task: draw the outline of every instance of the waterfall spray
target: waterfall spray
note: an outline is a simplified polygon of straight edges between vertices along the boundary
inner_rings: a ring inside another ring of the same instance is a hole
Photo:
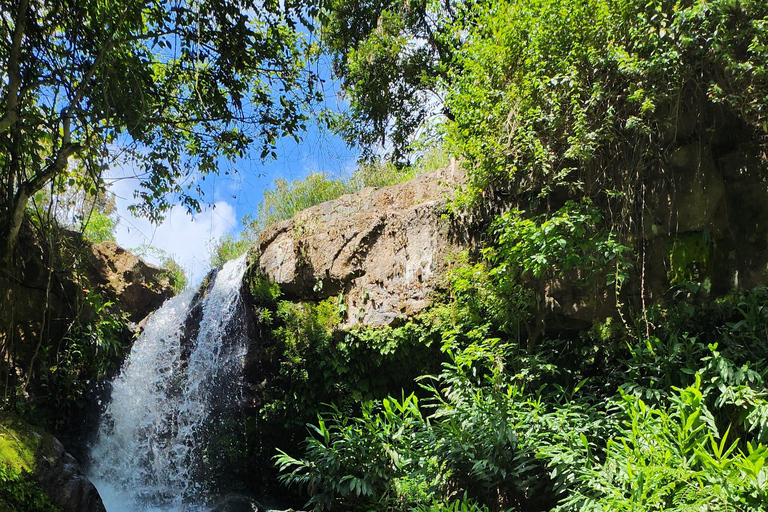
[[[240,290],[246,266],[246,255],[223,266],[209,286],[196,291],[190,290],[169,300],[148,321],[144,331],[134,345],[121,373],[113,382],[111,398],[103,415],[97,439],[91,451],[93,461],[89,474],[101,494],[108,512],[135,512],[140,510],[179,511],[199,510],[208,490],[203,479],[205,442],[212,426],[226,412],[239,406],[243,361],[246,350]]]

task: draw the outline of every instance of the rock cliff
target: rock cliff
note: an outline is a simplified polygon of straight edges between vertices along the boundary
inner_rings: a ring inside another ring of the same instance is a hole
[[[41,339],[40,329],[44,327],[46,338],[55,339],[64,336],[74,320],[86,312],[84,308],[85,296],[98,292],[103,302],[113,302],[111,313],[118,317],[124,315],[132,322],[138,322],[161,305],[163,301],[174,294],[172,284],[162,269],[149,264],[112,242],[104,242],[93,245],[78,233],[62,230],[54,244],[40,239],[28,226],[20,236],[20,252],[23,256],[18,263],[15,275],[10,276],[0,275],[0,289],[14,298],[12,303],[0,306],[0,318],[14,318],[21,341],[15,345],[24,361],[24,352],[34,350],[34,344],[25,341]]]
[[[617,304],[665,302],[676,286],[688,281],[704,283],[714,296],[768,284],[768,240],[764,228],[768,223],[768,187],[757,148],[746,135],[723,121],[715,128],[700,127],[699,132],[711,134],[706,138],[695,132],[671,142],[659,174],[643,183],[642,204],[634,222],[640,226],[637,238],[629,241],[637,254],[635,286],[625,288],[619,298],[611,287],[602,284],[586,288],[565,277],[546,284],[547,330],[552,332],[588,328],[594,321],[617,315]],[[288,300],[316,300],[342,294],[347,314],[343,328],[359,325],[386,326],[424,309],[443,277],[452,254],[469,247],[465,237],[458,241],[454,234],[458,228],[443,216],[448,200],[465,181],[465,174],[455,162],[449,167],[392,187],[366,189],[308,209],[267,229],[257,242],[258,268],[278,284]],[[516,204],[515,195],[487,193],[485,206],[491,216]],[[460,227],[474,239],[481,237],[487,223],[478,222]]]
[[[444,169],[419,176],[408,182],[389,187],[365,189],[302,211],[293,218],[270,227],[261,236],[257,244],[258,266],[263,273],[280,285],[285,297],[297,299],[319,299],[342,294],[347,313],[344,328],[356,325],[383,326],[422,310],[430,302],[430,295],[439,284],[451,256],[459,247],[452,237],[450,222],[444,217],[447,202],[464,180],[464,174],[454,162]]]

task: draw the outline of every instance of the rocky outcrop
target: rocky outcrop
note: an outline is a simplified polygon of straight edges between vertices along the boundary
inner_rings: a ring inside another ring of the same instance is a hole
[[[66,452],[63,446],[56,438],[51,437],[44,442],[47,448],[39,452],[35,477],[43,489],[49,496],[52,503],[64,512],[106,512],[100,496],[94,486],[86,476],[73,456]]]
[[[618,315],[618,304],[650,304],[666,301],[683,282],[705,282],[713,297],[768,284],[768,179],[765,172],[764,150],[739,123],[721,113],[683,118],[669,138],[668,149],[638,184],[638,210],[629,223],[639,228],[626,243],[633,246],[638,260],[631,262],[634,273],[619,294],[601,279],[587,287],[566,275],[546,283],[543,300],[546,307],[549,334],[588,327],[595,321]],[[347,315],[343,328],[359,324],[374,326],[388,325],[423,309],[430,301],[430,295],[439,285],[451,253],[470,247],[484,232],[484,220],[460,227],[469,235],[456,241],[453,226],[443,216],[447,200],[464,179],[463,172],[455,165],[396,186],[365,190],[304,210],[290,220],[276,224],[263,233],[257,244],[259,270],[279,284],[286,299],[311,300],[342,294]],[[495,194],[489,191],[484,206],[488,211],[473,214],[487,220],[522,200],[511,191]],[[553,195],[546,207],[552,211],[572,196]],[[524,202],[515,206],[529,210]]]
[[[131,321],[138,322],[160,306],[168,298],[174,294],[172,284],[164,270],[148,263],[110,240],[93,246],[90,260],[91,272],[90,280],[104,295],[117,304],[120,309],[126,313]]]
[[[169,279],[161,269],[149,264],[112,242],[104,242],[93,245],[77,233],[61,229],[52,245],[37,236],[26,224],[19,239],[21,258],[11,279],[6,280],[0,274],[0,290],[7,290],[14,299],[0,306],[0,318],[12,318],[18,323],[17,330],[22,340],[40,340],[40,326],[44,326],[45,336],[56,342],[67,334],[74,321],[89,313],[83,306],[89,294],[99,293],[101,302],[115,303],[109,310],[118,317],[124,315],[132,322],[139,322],[175,293]],[[37,343],[23,342],[16,347],[23,352],[17,354],[21,360],[30,357]]]
[[[450,223],[444,216],[447,202],[464,179],[463,171],[455,163],[443,169],[419,176],[408,182],[389,187],[365,189],[313,207],[299,213],[292,219],[274,225],[262,234],[257,245],[259,270],[280,285],[285,297],[299,299],[316,299],[342,294],[347,313],[344,328],[359,324],[374,326],[388,325],[398,319],[416,313],[429,304],[431,293],[436,289],[452,254],[456,252],[458,245],[452,240]]]
[[[0,464],[9,468],[10,475],[26,475],[40,486],[41,490],[47,495],[51,503],[63,512],[105,512],[105,508],[95,487],[86,477],[75,459],[67,453],[61,443],[55,438],[41,430],[29,426],[10,413],[0,412]],[[0,509],[4,505],[15,511],[17,503],[4,503],[0,499]]]

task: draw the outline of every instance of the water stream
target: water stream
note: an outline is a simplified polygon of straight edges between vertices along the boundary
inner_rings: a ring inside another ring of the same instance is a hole
[[[141,511],[186,512],[202,510],[210,491],[205,483],[206,441],[212,426],[240,403],[242,369],[246,346],[241,310],[240,289],[247,262],[243,256],[228,263],[219,271],[210,287],[200,293],[190,290],[170,299],[149,319],[143,332],[132,348],[121,372],[112,384],[111,398],[102,417],[98,435],[91,450],[92,462],[88,475],[98,488],[108,512],[136,512]]]

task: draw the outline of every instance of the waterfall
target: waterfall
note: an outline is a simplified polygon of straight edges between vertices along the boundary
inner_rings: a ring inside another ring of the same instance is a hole
[[[240,289],[247,262],[244,255],[225,265],[217,274],[213,282],[197,291],[189,290],[169,300],[150,317],[143,332],[134,345],[119,376],[113,382],[110,400],[103,414],[97,438],[91,450],[92,463],[89,472],[103,499],[108,512],[167,511],[183,511],[200,510],[208,490],[202,475],[208,434],[225,415],[239,406],[243,361],[246,350]]]

